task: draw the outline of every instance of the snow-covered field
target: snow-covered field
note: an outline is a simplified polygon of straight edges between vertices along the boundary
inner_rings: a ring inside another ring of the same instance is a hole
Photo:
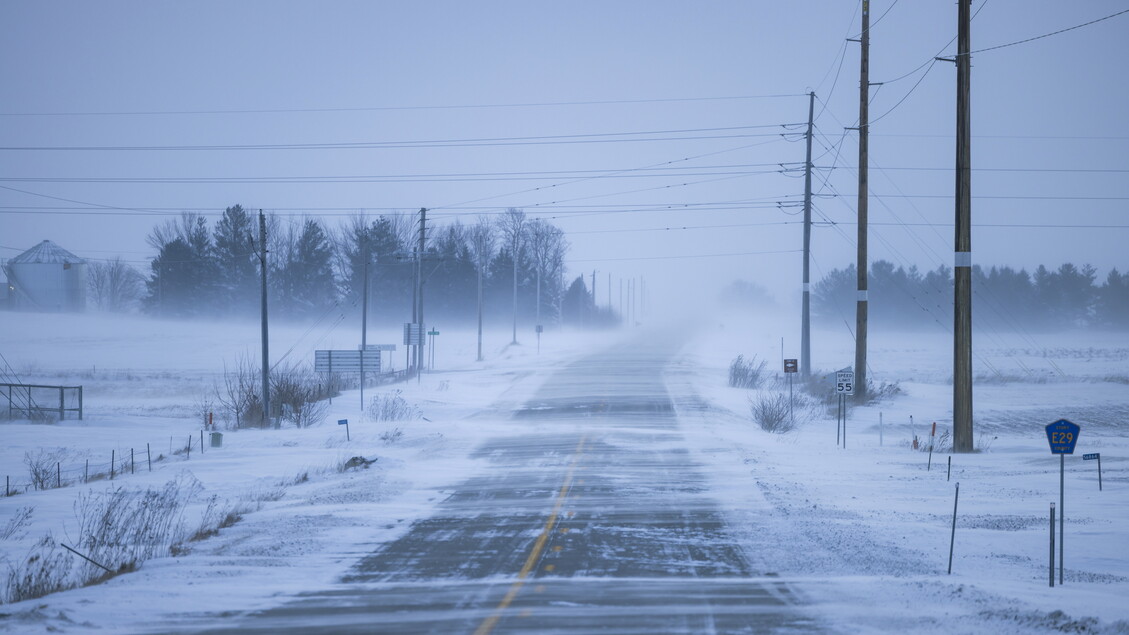
[[[750,391],[726,387],[727,365],[738,354],[766,359],[773,374],[779,369],[781,330],[739,315],[689,338],[666,375],[688,446],[714,480],[713,494],[754,564],[794,582],[815,615],[845,632],[1129,632],[1129,336],[1124,334],[986,335],[976,338],[976,454],[933,454],[910,449],[914,434],[925,443],[934,420],[940,436],[951,429],[951,342],[947,336],[872,334],[869,363],[874,381],[897,382],[903,394],[877,405],[850,409],[845,450],[836,444],[835,414],[817,411],[786,435],[762,432],[749,418]],[[398,390],[425,418],[393,423],[366,419],[356,390],[335,398],[324,423],[304,429],[223,431],[222,447],[198,449],[203,395],[241,357],[258,359],[258,325],[163,322],[131,317],[2,314],[0,318],[0,354],[22,382],[85,386],[86,419],[52,424],[3,422],[0,470],[16,483],[27,483],[26,453],[58,452],[64,480],[81,480],[87,459],[93,466],[135,451],[136,473],[44,491],[28,491],[0,500],[0,531],[28,507],[31,519],[0,542],[4,570],[17,565],[45,533],[68,545],[78,541],[75,502],[84,492],[161,486],[173,478],[199,482],[199,492],[184,513],[185,526],[195,528],[213,496],[221,509],[241,511],[241,521],[101,584],[0,606],[0,628],[8,632],[145,632],[203,628],[219,617],[272,606],[299,591],[328,587],[357,559],[424,517],[456,486],[487,466],[470,454],[484,440],[514,431],[505,409],[522,404],[554,369],[619,337],[618,333],[545,333],[538,354],[532,333],[511,347],[509,330],[487,333],[484,363],[474,362],[474,333],[443,328],[437,347],[436,370],[417,381],[366,390],[366,399]],[[1066,460],[1065,585],[1048,586],[1048,505],[1058,501],[1059,459],[1050,454],[1043,427],[1061,417],[1082,425],[1077,452]],[[356,333],[273,327],[271,359],[311,360],[313,348],[355,348]],[[820,332],[813,343],[814,366],[828,370],[851,365],[851,341]],[[956,483],[960,486],[951,575],[947,573]],[[369,469],[341,469],[354,456],[378,459]],[[369,342],[399,342],[398,331],[369,333]],[[1098,491],[1097,464],[1080,456],[1101,452],[1103,491]],[[140,457],[147,446],[155,459],[151,473]],[[173,452],[195,438],[191,455]],[[348,442],[338,419],[350,420]]]

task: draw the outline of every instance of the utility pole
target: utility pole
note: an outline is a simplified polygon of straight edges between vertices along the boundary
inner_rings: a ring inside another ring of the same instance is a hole
[[[804,209],[803,250],[802,309],[801,356],[800,364],[801,377],[807,380],[810,376],[811,359],[810,354],[810,249],[811,231],[812,157],[814,102],[815,97],[814,92],[809,92],[809,115],[806,142]]]
[[[268,330],[267,279],[267,237],[265,216],[260,208],[259,213],[259,257],[261,268],[261,359],[263,423],[263,428],[270,424],[269,371]]]
[[[368,232],[366,231],[364,235],[364,243],[362,247],[363,267],[362,312],[362,329],[360,363],[360,400],[362,412],[364,409],[365,368],[364,366],[365,352],[367,348],[367,317],[368,307],[369,277]]]
[[[597,270],[594,269],[592,273],[592,300],[593,320],[596,316],[597,303],[596,288],[596,276]]]
[[[973,452],[972,385],[971,251],[970,102],[970,0],[958,0],[957,104],[955,236],[954,280],[955,284],[954,311],[954,410],[953,446],[956,452]]]
[[[417,378],[423,369],[426,338],[424,332],[424,311],[423,288],[424,283],[422,270],[425,246],[426,208],[420,208],[420,225],[418,241],[417,275],[417,285],[418,319],[420,336],[417,348]]]
[[[862,0],[862,25],[861,38],[859,140],[857,227],[857,289],[855,366],[855,397],[861,402],[865,401],[867,390],[867,332],[868,310],[867,223],[868,187],[868,132],[869,70],[869,35],[870,23],[869,0]]]
[[[477,270],[477,360],[479,362],[483,361],[482,348],[482,333],[483,311],[482,305],[483,295],[482,262],[478,262]]]

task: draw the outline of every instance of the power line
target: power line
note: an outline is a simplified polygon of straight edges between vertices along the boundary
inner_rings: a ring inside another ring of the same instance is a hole
[[[609,143],[724,139],[779,136],[783,133],[707,134],[714,133],[780,128],[797,125],[791,122],[778,124],[661,130],[527,136],[355,142],[337,142],[270,144],[220,144],[145,146],[138,145],[42,146],[0,146],[0,151],[206,151],[372,149],[503,146],[548,145],[590,143]],[[655,136],[651,135],[696,135],[692,136]]]
[[[1052,32],[1008,43],[976,50],[968,53],[970,55],[995,50],[1027,43],[1041,39],[1064,33],[1091,25],[1125,14],[1129,13],[1129,8],[1116,13],[1084,23]]]
[[[803,92],[794,94],[778,94],[673,98],[541,102],[496,103],[453,105],[424,105],[322,108],[260,109],[218,109],[151,111],[68,111],[46,112],[0,112],[1,117],[14,117],[110,116],[193,115],[240,114],[332,113],[431,110],[481,109],[502,108],[551,107],[589,105],[604,105],[660,103],[697,102],[735,100],[747,100],[804,97]]]
[[[792,250],[758,251],[746,252],[701,254],[691,254],[675,255],[628,257],[606,258],[572,259],[569,261],[574,263],[585,262],[603,262],[626,261],[657,260],[669,260],[703,258],[727,257],[757,255],[770,255],[794,253],[800,253],[801,250],[794,249]]]

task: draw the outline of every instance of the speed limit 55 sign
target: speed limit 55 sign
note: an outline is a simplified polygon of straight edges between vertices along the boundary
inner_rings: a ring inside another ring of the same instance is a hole
[[[840,394],[853,395],[854,391],[854,374],[853,370],[842,370],[836,372],[836,385],[835,390],[836,394]]]

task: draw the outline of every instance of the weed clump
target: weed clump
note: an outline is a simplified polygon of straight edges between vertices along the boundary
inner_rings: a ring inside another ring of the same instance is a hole
[[[758,363],[755,355],[747,361],[743,355],[739,355],[731,364],[729,368],[729,386],[732,387],[753,389],[761,387],[765,379],[767,363],[765,359]]]

